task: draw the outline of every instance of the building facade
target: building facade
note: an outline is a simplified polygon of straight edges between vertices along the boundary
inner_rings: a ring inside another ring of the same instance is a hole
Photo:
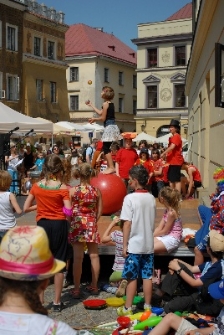
[[[224,160],[222,143],[224,143],[224,86],[224,37],[223,22],[224,2],[220,0],[208,1],[210,0],[195,0],[192,2],[195,15],[193,19],[195,23],[194,26],[192,50],[190,57],[186,78],[186,93],[188,97],[189,105],[189,123],[188,134],[190,146],[190,154],[192,162],[197,165],[202,174],[204,190],[201,193],[209,194],[215,191],[215,183],[212,177],[215,167],[224,166]]]
[[[83,24],[75,24],[70,27],[66,34],[66,61],[68,65],[67,72],[68,102],[71,121],[78,123],[86,123],[93,115],[93,110],[85,105],[85,101],[90,100],[96,107],[100,109],[102,105],[101,93],[103,86],[109,86],[113,87],[115,94],[114,100],[116,115],[116,122],[121,131],[135,131],[135,123],[134,116],[136,112],[137,104],[137,78],[135,70],[136,68],[136,53],[113,35],[103,32],[103,28],[93,28]]]
[[[14,1],[0,0],[0,101],[6,104],[10,107],[18,111],[22,111],[22,99],[23,95],[22,82],[22,65],[23,43],[23,17],[26,6],[18,1]]]
[[[64,24],[64,14],[52,8],[48,8],[43,4],[41,5],[34,0],[0,0],[0,30],[1,34],[0,41],[0,86],[2,102],[16,110],[32,117],[42,117],[56,122],[62,120],[69,120],[69,114],[67,100],[66,65],[65,60],[65,33],[69,27]]]
[[[189,58],[192,38],[192,4],[188,4],[165,21],[152,23],[138,24],[138,38],[132,40],[137,46],[137,103],[136,126],[137,132],[145,131],[149,134],[156,137],[164,135],[169,131],[168,126],[172,117],[181,121],[182,126],[182,136],[184,136],[184,127],[186,136],[188,120],[188,102],[185,93],[185,79],[187,64]]]

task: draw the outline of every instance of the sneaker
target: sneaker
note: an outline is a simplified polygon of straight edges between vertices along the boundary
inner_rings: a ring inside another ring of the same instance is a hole
[[[128,282],[128,281],[124,279],[125,280],[122,280],[116,292],[116,297],[123,297],[125,295],[126,289]]]
[[[53,311],[56,312],[61,312],[64,307],[65,307],[63,303],[62,302],[59,304],[54,304],[53,302]]]
[[[144,304],[144,311],[151,311],[151,305]]]
[[[118,308],[117,311],[118,316],[124,316],[131,315],[133,314],[132,309],[131,307],[127,309],[123,306],[122,306]]]
[[[64,279],[63,286],[63,288],[67,288],[69,286],[73,285],[73,282],[68,280]]]

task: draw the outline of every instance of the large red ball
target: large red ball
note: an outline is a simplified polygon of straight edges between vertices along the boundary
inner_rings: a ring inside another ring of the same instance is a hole
[[[126,194],[127,194],[125,185],[121,178],[119,177],[114,174],[106,174],[100,173],[98,176],[91,179],[91,185],[98,187],[102,194],[103,205],[103,209],[102,214],[107,215],[112,214],[121,209],[122,207],[123,200]]]

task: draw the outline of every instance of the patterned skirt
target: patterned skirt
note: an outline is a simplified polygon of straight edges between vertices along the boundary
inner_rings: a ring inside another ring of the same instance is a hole
[[[104,132],[102,136],[102,142],[110,142],[117,141],[123,138],[122,137],[120,134],[120,131],[117,125],[109,125],[105,127]]]

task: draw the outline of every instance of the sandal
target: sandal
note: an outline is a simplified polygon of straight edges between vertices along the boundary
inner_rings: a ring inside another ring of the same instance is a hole
[[[80,291],[81,290],[73,290],[75,289],[72,290],[69,292],[72,297],[72,298],[76,299],[80,299],[81,298]]]
[[[85,290],[89,292],[90,293],[92,294],[90,295],[99,295],[99,291],[98,287],[94,287],[90,285],[86,287]]]

